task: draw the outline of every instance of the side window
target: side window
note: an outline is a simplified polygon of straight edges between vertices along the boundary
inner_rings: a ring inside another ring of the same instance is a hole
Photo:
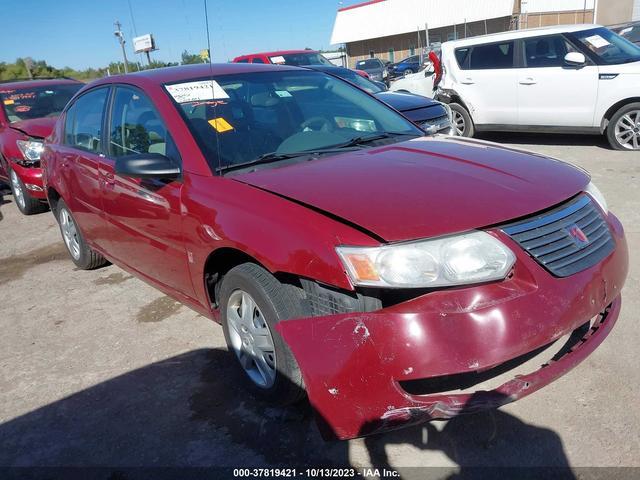
[[[506,69],[514,67],[514,41],[494,44],[475,46],[470,53],[470,60],[468,69],[473,70],[496,69]]]
[[[146,153],[155,153],[165,155],[177,160],[177,152],[164,123],[146,95],[135,89],[124,87],[117,87],[114,98],[111,115],[109,134],[109,156],[114,157]]]
[[[467,60],[470,50],[469,46],[464,48],[459,48],[455,50],[455,56],[459,66],[462,69],[467,69],[466,64],[466,60]]]
[[[108,88],[101,88],[89,92],[79,97],[67,112],[65,120],[65,144],[75,148],[95,153],[102,152],[101,140],[103,116],[108,93]]]
[[[239,60],[235,63],[248,63],[248,59],[247,58],[244,58]]]
[[[254,57],[251,63],[258,64],[264,64],[265,62],[259,57]]]
[[[568,52],[575,51],[566,41],[561,35],[525,39],[524,42],[526,66],[529,68],[562,67],[564,63],[564,58]]]

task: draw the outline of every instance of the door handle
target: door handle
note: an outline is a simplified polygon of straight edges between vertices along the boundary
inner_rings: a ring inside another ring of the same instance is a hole
[[[533,85],[537,83],[535,79],[532,77],[527,77],[522,79],[518,82],[522,85]]]
[[[110,185],[115,185],[115,178],[114,174],[109,173],[105,173],[104,176],[105,180],[105,184]]]
[[[467,85],[471,85],[475,83],[473,79],[469,77],[462,79],[461,83]]]

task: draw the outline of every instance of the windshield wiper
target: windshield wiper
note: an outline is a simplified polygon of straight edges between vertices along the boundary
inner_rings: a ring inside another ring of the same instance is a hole
[[[332,148],[311,150],[295,152],[272,152],[261,155],[255,159],[250,161],[234,164],[225,165],[216,169],[217,172],[226,172],[264,164],[272,163],[277,161],[301,157],[308,157],[312,158],[319,155],[344,152],[344,146],[338,146],[340,147]]]
[[[345,148],[354,147],[362,145],[376,141],[399,136],[405,136],[418,137],[422,135],[416,133],[402,132],[381,132],[383,133],[355,137],[351,139],[343,144],[336,146],[336,148]]]

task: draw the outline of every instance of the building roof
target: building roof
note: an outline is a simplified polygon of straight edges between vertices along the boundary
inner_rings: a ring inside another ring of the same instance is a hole
[[[475,0],[372,0],[367,2],[342,8],[337,13],[331,39],[332,44],[346,43],[413,32],[424,30],[426,22],[430,29],[451,25],[509,16],[513,15],[514,0],[492,0],[488,2]]]

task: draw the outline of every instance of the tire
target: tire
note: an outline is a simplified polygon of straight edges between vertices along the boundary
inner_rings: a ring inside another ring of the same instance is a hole
[[[452,111],[452,122],[454,127],[454,131],[457,136],[472,137],[475,135],[475,129],[472,118],[466,108],[457,103],[448,104]]]
[[[79,269],[86,270],[91,270],[96,269],[107,264],[107,260],[101,255],[90,248],[85,241],[77,224],[65,202],[61,198],[57,204],[56,218],[57,218],[64,243],[71,258],[74,263]]]
[[[404,69],[403,75],[409,75],[414,73],[415,72],[411,69],[406,69],[405,71]]]
[[[223,277],[220,293],[221,319],[226,342],[230,352],[234,353],[250,388],[256,395],[272,404],[282,406],[293,404],[304,398],[305,394],[301,372],[293,355],[275,327],[280,321],[303,316],[301,297],[295,287],[282,284],[266,270],[254,263],[245,263],[233,268]],[[244,307],[249,305],[249,312],[243,317]]]
[[[640,150],[640,103],[632,103],[624,106],[615,113],[608,124],[606,135],[611,147],[616,150],[627,151],[636,151]]]
[[[9,185],[17,207],[21,213],[27,216],[44,212],[48,210],[47,204],[40,200],[32,197],[29,193],[21,179],[13,169],[9,169]]]

